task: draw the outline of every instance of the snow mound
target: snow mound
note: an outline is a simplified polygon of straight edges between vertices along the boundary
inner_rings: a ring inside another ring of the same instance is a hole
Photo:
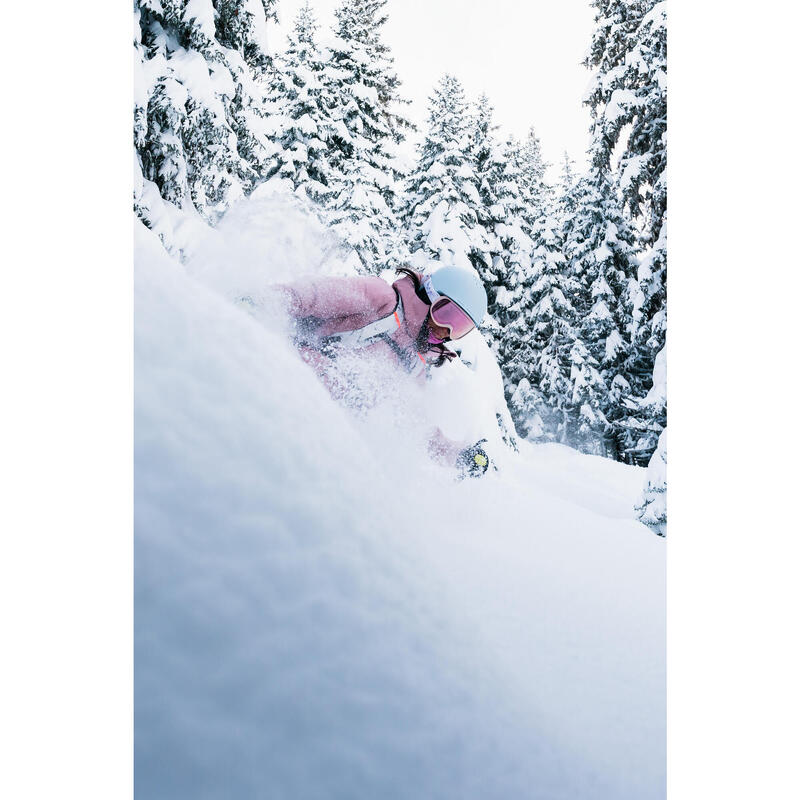
[[[334,402],[280,332],[230,301],[286,275],[268,274],[291,258],[306,259],[307,272],[333,269],[324,234],[310,225],[294,251],[302,213],[281,222],[278,200],[257,196],[235,212],[213,235],[203,261],[182,267],[166,255],[155,234],[136,221],[135,346],[135,780],[142,798],[250,798],[655,798],[664,796],[664,543],[633,518],[633,505],[644,471],[556,448],[528,445],[482,481],[456,482],[448,471],[429,463],[414,415],[358,417]],[[241,261],[225,242],[237,239]]]

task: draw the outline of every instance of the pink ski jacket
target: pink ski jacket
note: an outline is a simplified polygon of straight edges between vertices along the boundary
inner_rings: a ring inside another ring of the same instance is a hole
[[[441,345],[430,343],[419,335],[427,318],[430,306],[419,297],[412,278],[407,275],[390,284],[378,277],[330,277],[304,280],[278,287],[286,294],[288,312],[297,322],[299,343],[307,361],[321,367],[325,364],[315,356],[315,352],[322,356],[326,339],[362,328],[381,319],[393,317],[396,324],[386,338],[392,340],[378,339],[367,346],[371,354],[381,352],[388,358],[394,359],[408,373],[422,372],[427,365],[438,366],[455,355]]]

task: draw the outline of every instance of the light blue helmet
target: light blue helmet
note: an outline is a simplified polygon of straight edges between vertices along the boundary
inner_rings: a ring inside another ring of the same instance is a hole
[[[466,312],[478,327],[487,313],[488,304],[487,295],[481,280],[474,271],[454,266],[445,266],[432,273],[431,278],[432,285],[436,292],[451,299]]]

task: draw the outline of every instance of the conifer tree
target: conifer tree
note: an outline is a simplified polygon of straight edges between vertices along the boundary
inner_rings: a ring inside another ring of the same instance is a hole
[[[540,141],[535,133],[535,129],[531,127],[525,140],[521,143],[518,154],[519,183],[522,201],[526,209],[526,222],[531,229],[543,210],[546,203],[551,200],[551,189],[546,185],[545,174],[550,165],[543,159]]]
[[[287,37],[287,49],[276,59],[277,67],[270,81],[270,117],[271,137],[277,152],[271,174],[291,182],[293,188],[300,191],[312,200],[323,203],[327,200],[335,179],[329,156],[329,144],[333,131],[333,124],[328,108],[325,59],[317,44],[316,33],[319,27],[310,4],[306,2],[297,14],[292,30]]]
[[[638,286],[633,311],[631,374],[638,380],[637,393],[652,389],[659,382],[655,374],[657,355],[664,348],[666,336],[667,195],[666,174],[666,3],[648,0],[642,3],[642,15],[633,34],[627,59],[627,87],[632,96],[628,103],[631,131],[620,159],[620,188],[628,209],[641,226],[640,243],[642,248],[637,279]],[[642,462],[654,451],[661,431],[666,425],[666,405],[644,402],[631,423],[638,423],[642,433],[637,444],[637,457]]]
[[[355,251],[364,270],[376,272],[405,261],[404,246],[397,217],[401,179],[395,147],[402,142],[411,125],[399,111],[404,101],[399,96],[400,82],[393,69],[389,48],[381,39],[381,29],[387,19],[384,9],[388,0],[344,0],[336,12],[337,23],[331,48],[326,87],[329,92],[329,106],[333,124],[333,133],[329,140],[330,161],[338,176],[328,204],[330,224],[344,242]]]
[[[556,206],[565,246],[569,235],[569,228],[574,218],[577,206],[576,186],[578,179],[575,173],[575,163],[565,151],[556,192],[557,196]]]
[[[571,389],[571,396],[565,410],[565,418],[568,428],[561,440],[585,452],[600,455],[608,455],[604,440],[611,426],[604,412],[608,405],[608,394],[606,385],[600,371],[600,366],[581,337],[581,332],[579,328],[575,333],[575,339],[569,354],[570,370],[569,381]]]
[[[591,109],[593,121],[592,159],[597,169],[614,170],[626,211],[634,220],[638,229],[639,269],[629,291],[630,321],[630,351],[624,371],[633,396],[643,398],[654,384],[655,355],[664,347],[666,324],[666,28],[665,2],[653,0],[640,0],[630,3],[623,0],[595,0],[595,31],[586,64],[597,72],[586,100]],[[640,404],[626,403],[624,424],[631,431],[641,431],[637,443],[627,449],[638,463],[646,463],[655,449],[658,436],[666,423],[666,408],[657,411],[640,400]],[[619,153],[619,164],[612,163],[612,155]]]
[[[473,169],[478,193],[478,201],[475,208],[478,224],[484,229],[486,250],[473,253],[473,264],[485,285],[493,285],[498,281],[494,268],[500,266],[494,262],[500,255],[502,247],[495,227],[505,219],[505,211],[498,201],[499,184],[503,170],[502,158],[494,134],[497,127],[493,121],[494,110],[487,96],[483,94],[479,98],[470,117],[469,124],[470,128],[468,149],[467,153]]]
[[[531,220],[534,216],[530,204],[524,193],[525,178],[523,174],[520,157],[520,145],[512,135],[505,144],[500,157],[500,170],[496,182],[496,201],[499,208],[499,220],[494,220],[495,232],[500,238],[502,260],[505,274],[529,272],[530,259],[533,243],[531,239],[532,229]]]
[[[667,511],[666,506],[666,493],[667,489],[666,472],[667,457],[666,428],[659,435],[657,446],[648,466],[644,490],[640,501],[636,508],[638,518],[660,536],[666,536]]]
[[[529,267],[522,271],[522,279],[513,304],[508,307],[510,320],[503,330],[501,358],[505,371],[509,408],[520,435],[575,444],[578,430],[584,428],[587,422],[579,420],[584,406],[596,391],[596,364],[579,342],[576,327],[576,310],[572,302],[578,287],[567,271],[558,222],[549,204],[541,206],[532,231],[533,248]],[[586,385],[586,393],[575,392],[575,384]]]
[[[545,407],[536,409],[544,421],[548,435],[565,443],[569,441],[574,428],[574,406],[571,376],[573,371],[573,348],[578,337],[576,329],[576,312],[572,299],[576,295],[577,285],[567,272],[560,229],[547,197],[534,223],[532,237],[534,245],[531,267],[532,274],[530,292],[533,302],[529,318],[531,341],[535,353],[530,372],[531,381],[537,388]]]
[[[523,200],[521,187],[523,183],[520,166],[520,145],[512,135],[507,142],[505,150],[505,168],[503,185],[515,200],[513,207],[517,231],[516,242],[524,245],[508,252],[504,263],[507,267],[501,278],[501,284],[495,295],[495,315],[500,327],[498,347],[498,361],[501,367],[509,410],[518,434],[524,438],[538,439],[547,438],[544,419],[548,417],[549,408],[543,395],[539,389],[535,372],[537,338],[533,334],[534,307],[532,257],[533,243],[529,236],[532,230],[530,207]]]
[[[593,137],[591,147],[592,161],[600,167],[611,170],[617,166],[612,163],[612,156],[623,130],[631,121],[629,103],[632,95],[629,89],[627,55],[631,48],[634,34],[642,14],[642,0],[592,0],[592,5],[595,9],[594,29],[591,43],[584,65],[595,73],[584,100],[591,110]]]
[[[486,288],[488,297],[488,317],[483,329],[484,336],[498,359],[502,371],[504,367],[504,350],[507,344],[514,348],[505,329],[515,317],[522,305],[520,295],[529,269],[532,244],[525,223],[525,206],[521,197],[519,159],[519,146],[512,136],[502,147],[494,137],[493,109],[485,94],[479,99],[472,116],[469,155],[475,174],[479,201],[475,208],[477,219],[485,238],[485,251],[473,253],[472,261]]]
[[[666,117],[667,113],[666,28],[666,1],[645,0],[642,4],[642,15],[635,29],[626,59],[626,88],[630,94],[627,98],[625,119],[630,121],[631,129],[620,158],[620,190],[631,215],[643,223],[642,241],[649,245],[656,243],[661,235],[661,230],[666,221],[667,198],[666,175]]]
[[[567,213],[563,221],[565,249],[570,271],[578,285],[575,303],[579,318],[578,335],[602,377],[602,391],[598,389],[594,396],[599,405],[594,410],[598,424],[595,431],[603,455],[619,459],[632,444],[625,423],[625,403],[629,401],[631,390],[626,367],[630,351],[630,327],[629,288],[636,270],[632,258],[635,236],[623,214],[607,171],[593,164],[587,174],[575,185],[562,205]]]
[[[499,241],[500,253],[494,256],[490,282],[487,286],[489,297],[489,310],[498,326],[496,349],[499,364],[504,375],[509,398],[516,390],[517,384],[526,377],[522,366],[532,355],[525,343],[525,320],[532,303],[529,291],[532,276],[531,263],[533,243],[530,237],[531,229],[526,221],[530,214],[523,200],[520,186],[522,178],[519,163],[520,144],[511,135],[503,148],[500,163],[501,170],[496,183],[496,203],[499,209],[493,220],[493,232]]]
[[[507,150],[507,166],[517,190],[516,199],[517,256],[509,261],[503,289],[497,294],[498,306],[506,307],[497,314],[503,325],[500,337],[499,358],[504,373],[509,407],[519,434],[531,438],[572,440],[581,426],[580,411],[585,402],[583,395],[574,392],[573,378],[594,390],[596,369],[590,355],[576,345],[576,313],[572,299],[577,286],[567,271],[559,213],[552,188],[544,181],[547,165],[542,156],[540,142],[532,127],[522,145],[510,140]]]
[[[171,225],[163,219],[182,213],[198,213],[212,223],[231,202],[250,191],[265,170],[272,151],[264,129],[263,94],[260,84],[270,63],[266,38],[266,11],[274,8],[274,2],[261,3],[257,0],[222,0],[215,5],[209,0],[134,0],[136,71],[134,135],[138,173],[134,206],[144,222],[158,231],[167,246],[173,246]]]
[[[476,209],[480,202],[476,177],[469,151],[469,122],[463,89],[457,78],[446,74],[436,86],[429,102],[428,131],[419,149],[418,162],[410,178],[408,188],[409,204],[407,214],[411,251],[445,264],[471,268],[487,249],[485,233],[479,222]]]
[[[544,178],[549,165],[544,160],[539,139],[532,127],[519,149],[517,158],[523,225],[532,243],[530,264],[523,282],[522,301],[525,309],[509,328],[505,343],[511,380],[525,378],[525,391],[519,392],[508,386],[515,423],[525,427],[525,420],[534,419],[541,430],[539,436],[577,445],[590,440],[587,426],[602,423],[602,381],[598,382],[597,362],[580,340],[578,328],[578,312],[575,305],[578,285],[571,274],[565,257],[561,201]]]

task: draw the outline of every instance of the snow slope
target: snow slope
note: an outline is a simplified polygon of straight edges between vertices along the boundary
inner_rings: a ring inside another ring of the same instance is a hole
[[[167,257],[154,234],[137,222],[135,305],[135,776],[138,795],[148,798],[615,798],[661,798],[665,791],[664,541],[633,519],[644,471],[554,446],[522,445],[499,459],[503,468],[480,481],[460,481],[427,459],[418,415],[389,404],[364,416],[334,403],[261,304],[255,318],[230,300],[243,293],[258,296],[268,283],[297,271],[338,271],[326,234],[280,197],[261,194],[239,204],[185,267]]]

